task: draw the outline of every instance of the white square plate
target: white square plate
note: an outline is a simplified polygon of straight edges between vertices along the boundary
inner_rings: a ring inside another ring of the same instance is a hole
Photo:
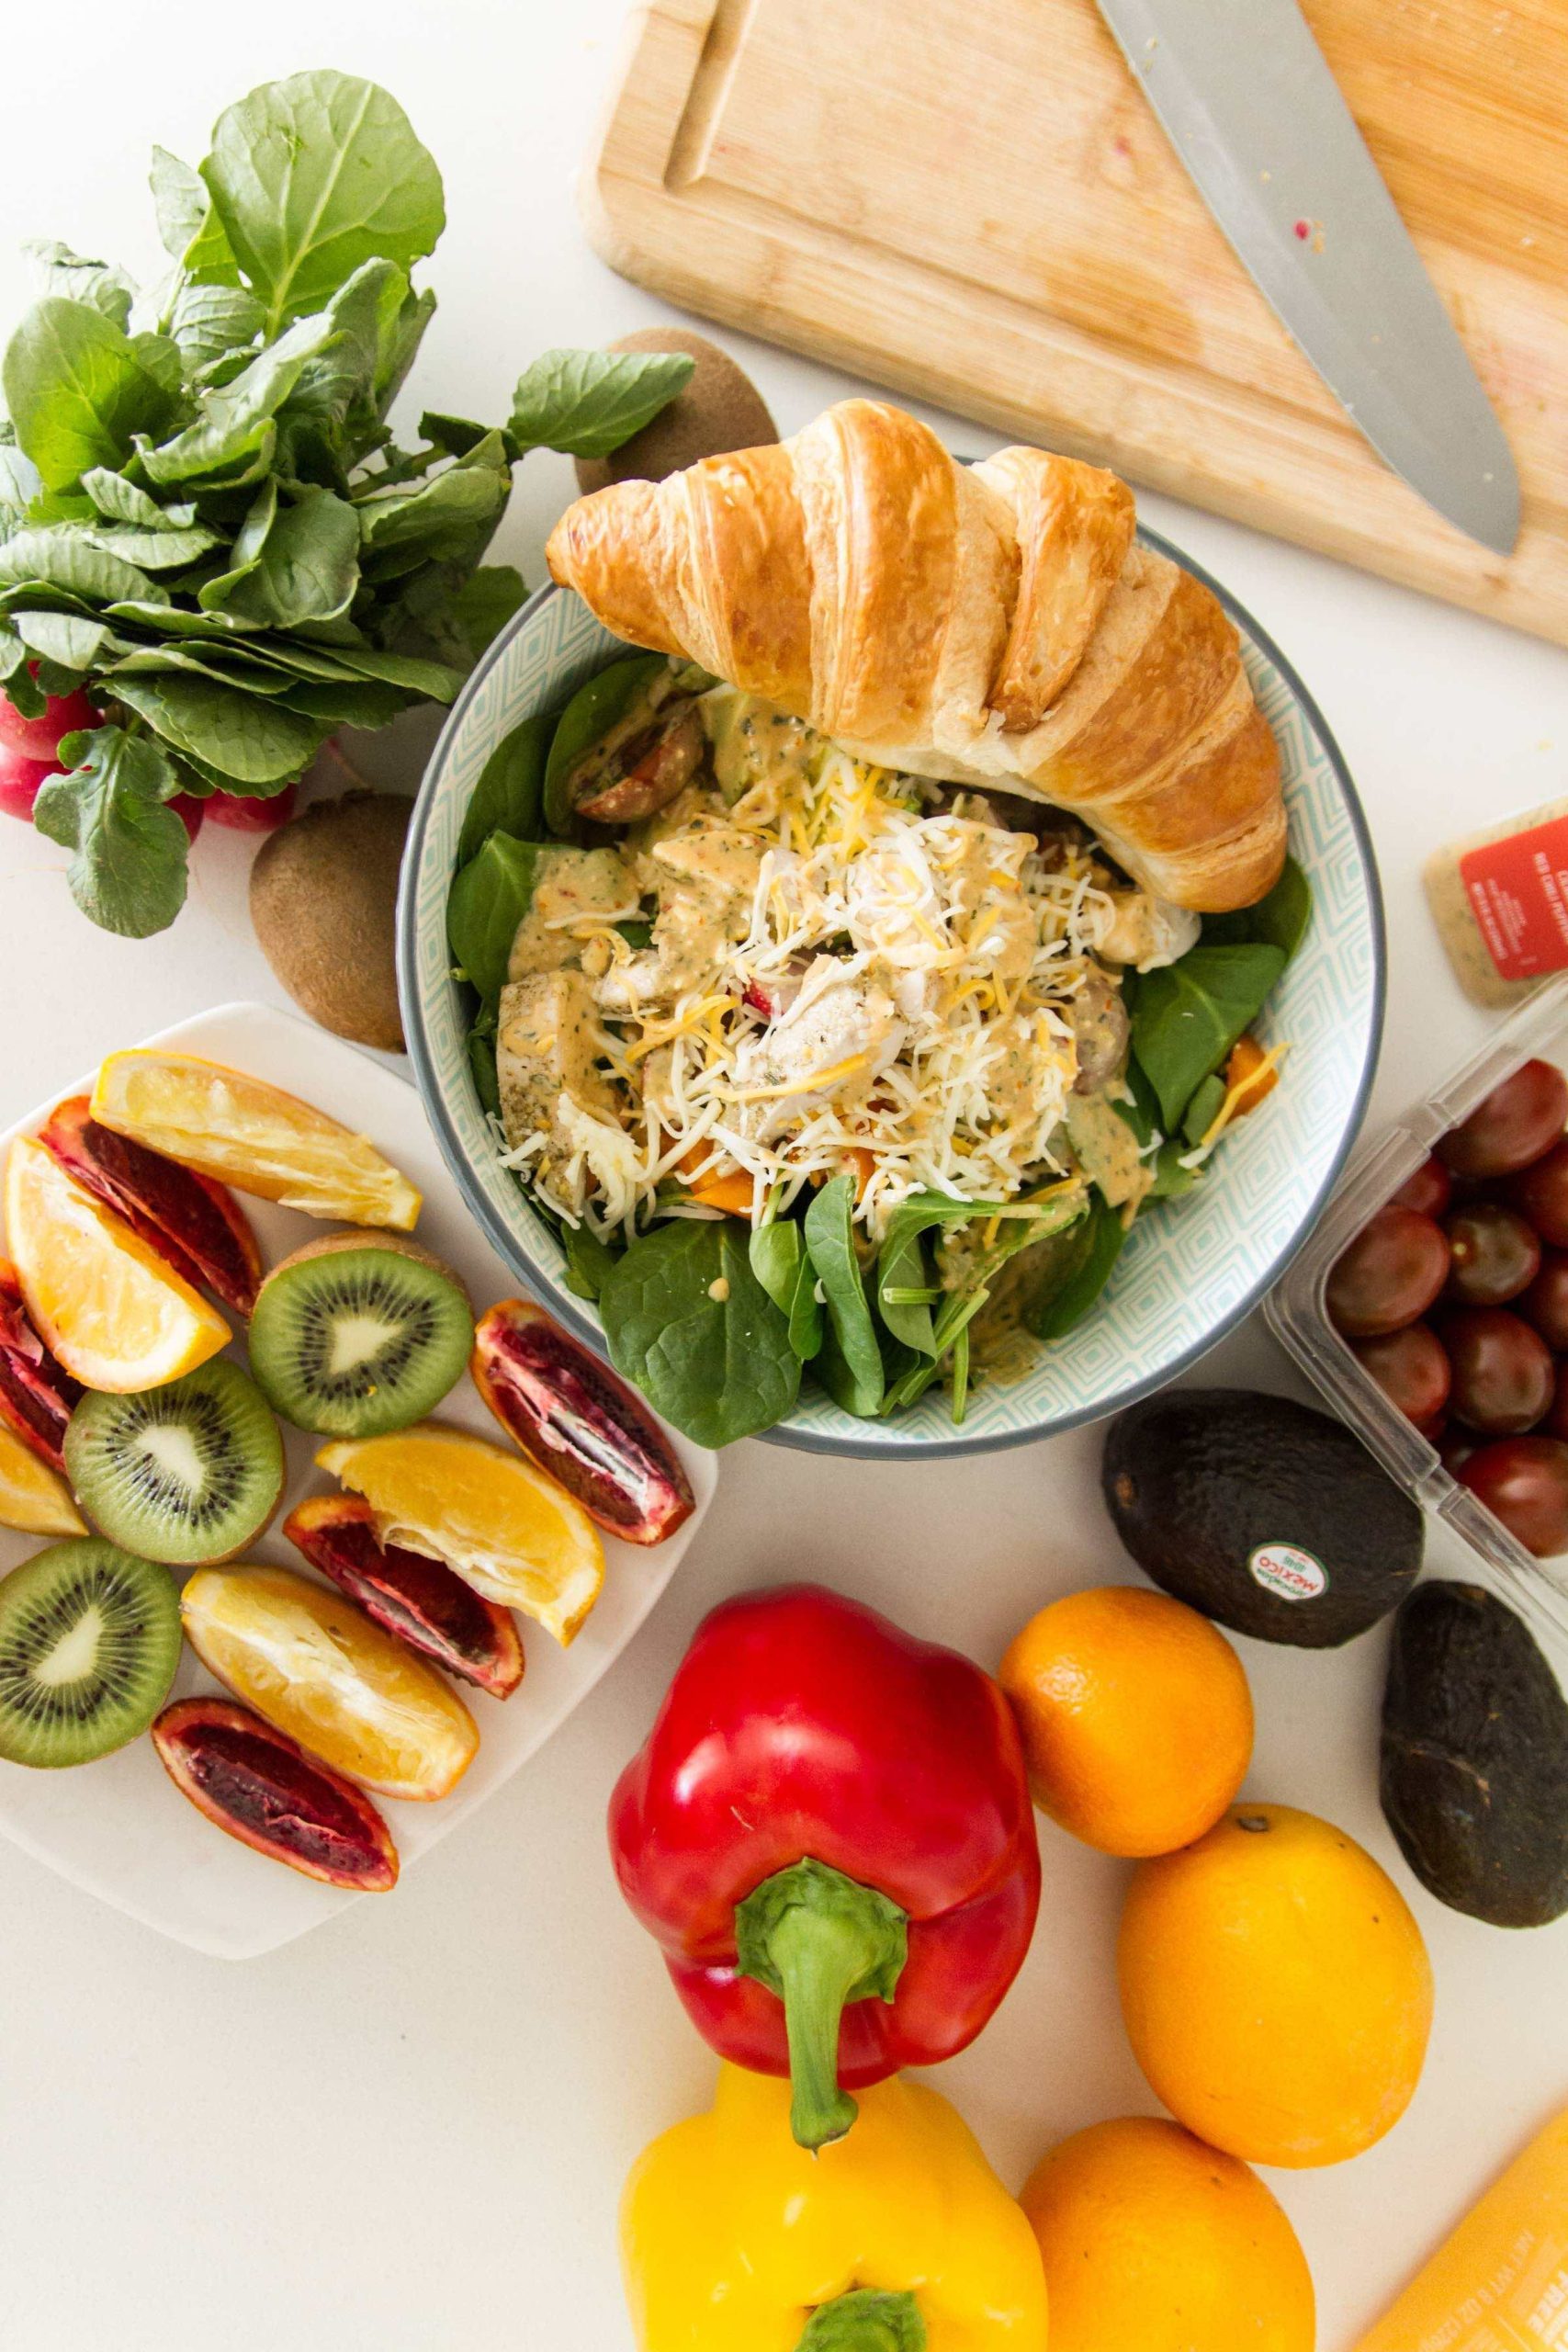
[[[92,1765],[51,1772],[0,1764],[0,1832],[73,1883],[187,1946],[221,1958],[256,1957],[305,1932],[358,1896],[312,1882],[226,1838],[175,1790],[146,1737]],[[303,1020],[254,1004],[218,1008],[148,1040],[227,1063],[296,1093],[372,1138],[425,1195],[417,1238],[457,1271],[479,1311],[518,1287],[467,1212],[431,1135],[414,1089],[380,1063]],[[565,1651],[530,1620],[519,1619],[527,1660],[523,1684],[504,1703],[466,1684],[458,1685],[480,1728],[479,1752],[454,1794],[432,1805],[380,1800],[405,1869],[473,1812],[536,1750],[588,1691],[641,1624],[696,1533],[716,1486],[715,1457],[669,1432],[684,1463],[697,1508],[672,1538],[650,1550],[607,1538],[604,1590],[580,1635]],[[337,1489],[311,1460],[317,1440],[287,1430],[288,1483],[275,1526],[245,1555],[302,1569],[305,1565],[278,1532],[284,1513],[307,1493]],[[244,1197],[268,1263],[324,1229],[318,1220]],[[502,1433],[466,1376],[439,1409],[439,1417],[502,1442]],[[92,1089],[89,1073],[0,1136],[0,1159],[16,1135],[37,1131],[58,1099]],[[39,1539],[0,1529],[0,1570],[7,1571],[39,1548]],[[187,1649],[173,1690],[179,1696],[217,1688]]]

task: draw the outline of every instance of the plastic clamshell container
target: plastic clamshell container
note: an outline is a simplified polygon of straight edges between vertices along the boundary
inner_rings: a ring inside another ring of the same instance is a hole
[[[1344,1249],[1431,1152],[1437,1143],[1522,1063],[1537,1057],[1568,1069],[1568,975],[1543,987],[1497,1029],[1488,1043],[1359,1156],[1291,1266],[1265,1301],[1265,1319],[1279,1340],[1335,1410],[1416,1503],[1452,1528],[1495,1575],[1499,1587],[1540,1630],[1542,1623],[1562,1641],[1568,1634],[1568,1555],[1539,1560],[1523,1547],[1485,1506],[1447,1469],[1437,1452],[1370,1377],[1327,1317],[1325,1294],[1329,1272]]]

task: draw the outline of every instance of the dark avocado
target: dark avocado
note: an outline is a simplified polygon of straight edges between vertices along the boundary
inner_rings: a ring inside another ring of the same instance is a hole
[[[1403,1603],[1395,1623],[1382,1717],[1381,1794],[1383,1811],[1410,1868],[1427,1890],[1451,1907],[1499,1927],[1542,1926],[1568,1910],[1568,1707],[1550,1665],[1525,1623],[1497,1598],[1476,1585],[1448,1581],[1424,1584]]]
[[[1121,1415],[1108,1432],[1102,1464],[1103,1494],[1120,1536],[1137,1564],[1161,1588],[1228,1627],[1257,1638],[1307,1647],[1336,1647],[1367,1630],[1395,1607],[1420,1571],[1423,1516],[1343,1425],[1289,1398],[1231,1388],[1187,1388],[1164,1392]]]

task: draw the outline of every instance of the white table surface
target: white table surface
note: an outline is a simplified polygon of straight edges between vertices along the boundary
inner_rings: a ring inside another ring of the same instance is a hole
[[[714,2069],[612,1884],[601,1828],[605,1800],[701,1614],[738,1586],[814,1573],[993,1663],[1018,1623],[1055,1592],[1130,1575],[1099,1500],[1097,1431],[981,1460],[885,1470],[746,1444],[725,1459],[717,1504],[688,1562],[640,1638],[546,1751],[383,1904],[366,1902],[268,1961],[235,1967],[193,1956],[106,1910],[0,1844],[0,2344],[32,2352],[625,2352],[614,2217],[624,2171],[650,2135],[706,2098]],[[572,185],[619,39],[622,0],[267,0],[264,7],[55,0],[8,27],[0,160],[0,321],[18,315],[29,284],[12,241],[47,235],[152,274],[158,255],[143,175],[154,139],[195,162],[218,110],[257,82],[320,62],[375,75],[401,98],[445,172],[450,225],[429,276],[442,302],[414,377],[412,403],[500,417],[519,368],[546,345],[597,342],[664,313],[592,257],[575,217]],[[1568,662],[1560,651],[1152,496],[1142,510],[1231,585],[1297,664],[1337,732],[1364,799],[1383,865],[1393,977],[1372,1123],[1395,1113],[1483,1034],[1440,958],[1416,876],[1431,843],[1564,789]],[[1326,1813],[1396,1869],[1429,1939],[1438,1986],[1432,2056],[1407,2120],[1359,2163],[1274,2177],[1318,2278],[1323,2352],[1344,2351],[1524,2134],[1568,2097],[1568,1926],[1510,1936],[1437,1906],[1403,1872],[1375,1803],[1376,1724],[1385,1640],[1321,1656],[1243,1643],[1260,1721],[1249,1792]],[[196,851],[191,900],[175,930],[139,944],[96,933],[70,907],[55,847],[0,819],[0,1125],[110,1048],[231,997],[284,1002],[249,933],[244,840],[209,829]],[[1012,2186],[1056,2137],[1095,2119],[1152,2108],[1117,2019],[1111,1948],[1124,1871],[1043,1825],[1045,1903],[1027,1969],[988,2033],[940,2077]],[[571,487],[564,459],[527,461],[497,548],[538,582],[543,536]],[[729,337],[788,431],[852,385],[829,371]],[[1257,1323],[1209,1359],[1200,1377],[1290,1386],[1283,1361]],[[418,741],[372,745],[378,772],[412,783]],[[961,447],[990,446],[976,427],[936,416]],[[1432,1565],[1462,1574],[1458,1547],[1434,1537]]]

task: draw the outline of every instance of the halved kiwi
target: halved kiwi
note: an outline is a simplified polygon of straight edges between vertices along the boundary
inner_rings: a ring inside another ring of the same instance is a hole
[[[402,1428],[429,1413],[461,1376],[473,1344],[474,1322],[468,1295],[455,1272],[423,1250],[394,1235],[355,1230],[315,1239],[281,1261],[264,1283],[249,1328],[250,1360],[255,1378],[276,1410],[300,1429],[335,1436],[367,1437]]]
[[[280,1498],[284,1476],[283,1444],[276,1421],[256,1385],[234,1363],[218,1357],[162,1387],[131,1394],[87,1393],[77,1406],[65,1435],[65,1460],[72,1485],[93,1522],[112,1541],[150,1559],[183,1566],[211,1564],[235,1556],[267,1524]]]
[[[166,1698],[179,1658],[182,1634],[177,1589],[167,1568],[125,1552],[107,1541],[88,1537],[57,1543],[36,1555],[0,1581],[0,1758],[33,1767],[65,1767],[91,1760],[127,1744],[148,1727]]]

